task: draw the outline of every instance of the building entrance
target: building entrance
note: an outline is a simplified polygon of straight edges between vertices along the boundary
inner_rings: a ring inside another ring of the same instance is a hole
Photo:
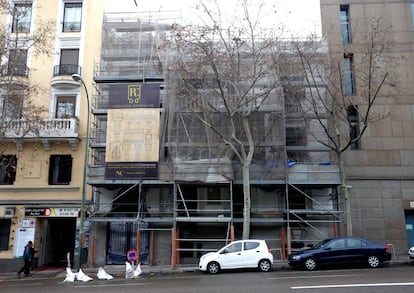
[[[71,266],[73,264],[76,228],[76,218],[39,218],[41,229],[41,241],[38,254],[39,254],[39,261],[38,266],[67,267],[67,253],[71,254],[70,255]]]
[[[406,211],[405,214],[406,229],[407,239],[407,243],[408,247],[410,247],[414,246],[414,212],[410,212]]]

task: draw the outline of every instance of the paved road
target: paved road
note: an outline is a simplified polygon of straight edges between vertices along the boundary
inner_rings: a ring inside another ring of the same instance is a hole
[[[263,292],[297,292],[302,293],[315,292],[373,292],[378,293],[387,292],[400,293],[414,292],[414,265],[399,265],[397,266],[388,266],[377,269],[354,269],[324,270],[311,272],[287,269],[276,269],[268,273],[262,273],[254,271],[228,272],[216,275],[203,274],[197,271],[171,274],[172,273],[163,273],[143,274],[139,279],[127,280],[118,275],[114,280],[107,281],[97,280],[86,282],[63,283],[64,277],[39,277],[34,278],[10,279],[0,281],[0,291],[9,293],[18,292],[71,293],[76,292],[153,292],[165,293],[178,292],[182,293],[191,292],[207,293],[216,292],[258,293]]]

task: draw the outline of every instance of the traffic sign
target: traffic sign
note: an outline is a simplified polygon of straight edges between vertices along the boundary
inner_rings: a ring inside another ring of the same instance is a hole
[[[138,252],[135,250],[129,250],[127,253],[127,257],[128,261],[133,262],[137,260]]]

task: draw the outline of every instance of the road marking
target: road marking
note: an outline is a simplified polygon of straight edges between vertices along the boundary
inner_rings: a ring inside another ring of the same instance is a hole
[[[382,287],[389,286],[414,286],[414,282],[409,282],[405,283],[377,283],[347,284],[327,285],[307,286],[298,286],[292,287],[290,288],[294,290],[299,289],[314,289],[335,288],[340,288],[361,287],[373,287],[384,286]]]
[[[283,277],[278,277],[266,278],[270,280],[287,279],[305,279],[324,278],[341,277],[345,277],[350,275],[343,274],[339,274],[337,275],[326,275],[316,276],[312,275],[306,276],[301,276]]]

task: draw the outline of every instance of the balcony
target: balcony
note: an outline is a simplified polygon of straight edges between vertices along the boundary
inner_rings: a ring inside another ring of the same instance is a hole
[[[12,66],[6,65],[4,65],[0,67],[0,83],[3,87],[4,85],[9,86],[10,84],[26,87],[24,86],[28,86],[29,69],[27,66],[23,65],[16,65]]]
[[[4,132],[5,140],[16,142],[18,150],[22,151],[24,142],[35,141],[42,141],[45,150],[50,150],[50,142],[60,142],[64,141],[68,142],[73,150],[77,150],[80,139],[78,131],[79,126],[77,118],[71,118],[69,119],[52,119],[30,120],[25,120],[21,119],[15,120],[5,121],[2,128]]]
[[[1,76],[9,76],[24,77],[28,77],[29,73],[29,68],[25,65],[21,65],[15,64],[17,65],[9,66],[2,66],[1,69]]]
[[[79,83],[77,82],[72,79],[72,74],[77,74],[81,75],[82,73],[82,69],[80,66],[73,64],[58,64],[60,65],[55,65],[53,71],[53,77],[51,82],[51,86],[58,89],[72,89],[78,87],[79,87]]]

